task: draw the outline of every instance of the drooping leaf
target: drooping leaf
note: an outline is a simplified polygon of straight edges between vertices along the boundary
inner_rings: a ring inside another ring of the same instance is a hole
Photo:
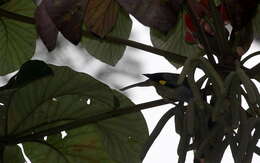
[[[178,1],[158,0],[117,0],[122,7],[129,13],[131,14],[138,20],[143,24],[157,29],[163,32],[167,32],[172,28],[174,27],[177,21],[178,9],[182,1]]]
[[[101,61],[111,65],[115,65],[120,59],[123,56],[126,46],[113,43],[107,42],[97,37],[93,36],[88,36],[90,37],[83,37],[82,40],[82,44],[90,54]],[[121,9],[118,13],[118,18],[113,30],[107,35],[117,37],[124,39],[128,39],[131,31],[132,26],[132,22],[128,15],[123,11]]]
[[[33,163],[43,163],[47,162],[66,163],[100,162],[115,163],[141,163],[140,157],[139,155],[143,144],[148,135],[148,132],[143,117],[140,113],[135,113],[99,122],[92,125],[88,125],[80,128],[67,131],[67,136],[63,139],[58,136],[48,136],[47,141],[50,145],[35,143],[25,143],[24,146],[26,153]],[[114,94],[119,100],[120,107],[129,106],[134,105],[127,98],[118,93],[114,92]],[[48,153],[48,157],[43,157],[47,155]]]
[[[241,81],[249,97],[248,102],[252,104],[255,104],[257,100],[256,100],[259,93],[255,91],[257,90],[254,89],[257,89],[253,82],[250,79],[242,69],[237,66],[237,69],[236,70],[237,74]]]
[[[32,57],[34,53],[36,44],[36,35],[35,26],[30,24],[24,23],[6,18],[4,17],[0,17],[0,75],[6,74],[16,70],[21,66],[24,62]],[[10,1],[0,6],[0,8],[10,12],[16,13],[21,15],[33,17],[34,13],[35,6],[32,0],[10,0]]]
[[[4,156],[3,154],[4,160],[3,158],[4,162],[5,163],[24,163],[25,161],[25,160],[22,153],[21,149],[16,145],[12,145],[14,146],[6,146],[4,150]]]
[[[55,48],[56,44],[56,42],[58,34],[58,30],[53,22],[49,16],[46,10],[45,5],[44,3],[41,3],[38,7],[35,14],[35,18],[36,28],[39,35],[43,42],[46,46],[49,51],[53,50]]]
[[[188,56],[193,56],[197,55],[200,51],[200,50],[197,45],[188,44],[185,40],[184,38],[185,36],[186,28],[184,22],[185,21],[181,18],[180,18],[177,25],[170,31],[169,31],[167,35],[164,34],[154,29],[151,29],[150,33],[151,39],[152,42],[154,47],[162,49],[168,51],[176,53],[180,55],[190,57]],[[174,60],[167,59],[176,67],[180,67],[182,65],[178,65]]]
[[[68,0],[64,1],[60,0],[45,0],[40,4],[44,4],[47,12],[50,17],[55,24],[57,28],[64,36],[66,38],[71,42],[76,45],[78,44],[81,38],[82,32],[82,25],[85,13],[86,3],[87,5],[88,0],[73,0],[75,1]]]
[[[87,27],[94,33],[101,37],[103,37],[112,30],[112,29],[116,23],[118,12],[119,7],[116,1],[114,0],[89,0],[86,10],[85,20],[84,20]]]

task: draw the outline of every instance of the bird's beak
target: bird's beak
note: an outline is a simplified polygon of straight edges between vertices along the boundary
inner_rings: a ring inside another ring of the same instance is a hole
[[[151,78],[151,74],[141,74],[143,75],[147,77],[147,78]]]
[[[141,82],[131,85],[125,87],[120,89],[120,91],[124,91],[131,88],[136,87],[142,87],[151,86],[152,85],[150,80],[149,79],[143,82]]]

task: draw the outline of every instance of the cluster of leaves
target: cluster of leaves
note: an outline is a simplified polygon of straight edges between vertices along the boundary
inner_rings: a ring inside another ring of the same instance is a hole
[[[0,150],[3,162],[25,162],[17,145],[22,142],[26,153],[33,162],[124,162],[134,163],[141,162],[145,154],[168,119],[175,115],[176,131],[181,137],[178,149],[179,163],[185,162],[186,153],[190,150],[195,150],[195,161],[201,162],[216,163],[220,162],[226,148],[229,144],[236,163],[251,162],[253,153],[260,154],[259,149],[256,144],[260,136],[259,132],[260,100],[259,93],[252,79],[260,81],[259,64],[250,69],[243,66],[244,62],[260,53],[256,52],[241,61],[241,56],[246,53],[253,41],[255,35],[259,35],[260,27],[260,5],[258,0],[247,2],[240,0],[116,0],[43,0],[34,2],[30,0],[0,0],[0,74],[4,75],[20,68],[19,72],[4,86],[0,88]],[[41,61],[27,61],[33,56],[35,49],[35,43],[38,35],[50,52],[56,48],[57,37],[59,32],[74,45],[81,43],[91,55],[108,64],[115,65],[121,58],[127,45],[163,56],[177,67],[184,66],[183,70],[180,76],[180,82],[187,79],[194,96],[193,100],[186,106],[181,103],[164,115],[149,138],[146,123],[140,111],[138,110],[170,102],[163,100],[135,106],[128,98],[88,75],[76,72],[66,67],[48,65]],[[147,46],[133,41],[127,40],[131,31],[132,24],[129,13],[143,24],[152,28],[150,33],[153,47]],[[193,80],[196,68],[202,69],[206,74],[197,81]],[[242,107],[242,98],[245,98],[248,108]],[[67,137],[61,137],[60,131],[67,131]],[[227,28],[228,23],[232,28]]]

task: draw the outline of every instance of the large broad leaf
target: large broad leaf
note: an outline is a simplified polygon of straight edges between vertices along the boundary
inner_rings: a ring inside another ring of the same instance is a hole
[[[25,160],[22,153],[21,149],[16,145],[12,145],[14,146],[6,146],[4,150],[4,156],[3,154],[4,159],[4,163],[24,163],[25,161]]]
[[[36,34],[34,25],[28,24],[13,20],[4,17],[0,17],[0,75],[6,74],[18,69],[24,62],[33,56],[35,50],[36,42]],[[34,13],[35,6],[32,0],[11,0],[7,3],[3,4],[0,8],[5,10],[26,16],[33,17]]]
[[[110,89],[104,84],[85,74],[76,72],[67,67],[60,67],[49,65],[54,74],[33,82],[24,86],[15,89],[15,91],[5,106],[8,110],[8,134],[12,134],[32,132],[36,132],[37,130],[54,126],[63,122],[69,122],[73,120],[106,111],[112,110],[114,106],[114,98]]]
[[[186,30],[186,27],[184,22],[182,18],[180,18],[177,25],[176,24],[175,28],[168,32],[168,34],[166,35],[162,33],[161,34],[158,30],[152,29],[151,28],[150,34],[152,43],[154,47],[158,48],[175,53],[179,54],[180,55],[188,57],[191,56],[198,54],[200,51],[200,50],[197,45],[187,43],[184,38]],[[175,67],[179,67],[181,65],[179,65],[173,60],[168,59]]]
[[[26,153],[33,163],[43,163],[47,162],[64,163],[76,163],[95,162],[118,163],[141,163],[140,156],[139,157],[143,143],[146,139],[148,135],[148,131],[141,113],[134,113],[132,114],[123,116],[104,121],[76,129],[67,132],[68,135],[63,139],[61,139],[60,135],[50,136],[47,138],[47,142],[39,143],[32,142],[24,144],[25,151]],[[118,103],[121,107],[128,106],[133,106],[133,103],[118,93],[114,92],[114,94],[118,99]]]
[[[86,10],[85,21],[86,26],[94,33],[100,36],[100,37],[104,37],[108,32],[110,32],[116,23],[118,12],[119,7],[116,1],[114,0],[89,0]]]
[[[176,6],[179,6],[182,0],[169,0],[171,1],[165,0],[117,0],[122,7],[128,12],[133,15],[136,19],[140,21],[141,23],[150,27],[153,27],[163,32],[167,32],[176,24],[177,20],[177,15],[178,7]]]
[[[91,37],[83,37],[82,40],[82,44],[90,54],[103,62],[108,63],[106,64],[114,65],[119,61],[123,54],[125,50],[126,46],[107,42],[99,38],[94,36],[89,36]],[[128,15],[123,11],[121,9],[118,13],[118,18],[115,26],[112,31],[107,35],[118,37],[124,39],[128,39],[131,31],[132,26],[132,22]]]
[[[86,118],[94,116],[117,109],[134,106],[134,104],[125,96],[111,89],[104,84],[85,74],[74,71],[67,67],[59,67],[45,64],[41,61],[29,61],[24,64],[19,72],[10,80],[8,84],[0,89],[1,110],[6,111],[8,116],[5,117],[5,112],[1,112],[0,117],[4,117],[2,122],[7,122],[6,125],[1,125],[1,131],[12,137],[22,136],[32,136],[43,130],[49,130],[60,125],[67,123],[74,122],[82,118]],[[118,163],[118,162],[131,163],[140,162],[139,154],[143,144],[148,135],[147,127],[144,118],[140,112],[101,121],[92,125],[67,131],[68,135],[65,139],[61,139],[59,135],[53,136],[48,136],[48,141],[43,143],[41,139],[30,139],[33,143],[26,143],[25,148],[34,163],[45,162],[90,162],[92,161]]]

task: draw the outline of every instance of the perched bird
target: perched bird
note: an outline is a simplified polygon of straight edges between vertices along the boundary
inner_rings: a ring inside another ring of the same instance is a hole
[[[148,78],[148,80],[125,87],[119,90],[123,91],[134,87],[139,87],[154,86],[158,94],[163,98],[172,100],[177,101],[183,101],[187,102],[191,100],[193,96],[192,93],[192,92],[186,80],[181,84],[177,84],[178,78],[179,78],[179,74],[169,73],[156,73],[152,74],[142,74]]]

